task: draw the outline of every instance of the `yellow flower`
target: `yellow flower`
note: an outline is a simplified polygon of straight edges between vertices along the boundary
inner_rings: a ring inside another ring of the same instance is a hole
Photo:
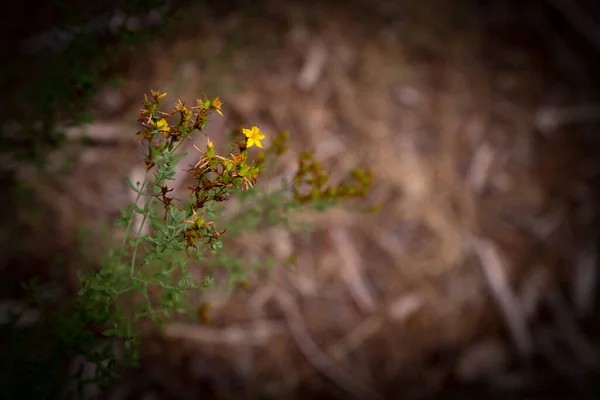
[[[222,104],[219,98],[217,97],[215,97],[212,101],[212,106],[216,111],[219,115],[223,117],[223,115],[221,111],[221,108]]]
[[[168,132],[170,128],[169,127],[168,122],[163,118],[156,122],[156,126],[159,131],[162,132]]]
[[[261,140],[265,138],[265,135],[261,132],[259,128],[255,126],[254,126],[250,129],[244,129],[242,130],[244,134],[247,138],[247,147],[251,147],[255,145],[260,148],[264,148],[263,147],[260,141]]]

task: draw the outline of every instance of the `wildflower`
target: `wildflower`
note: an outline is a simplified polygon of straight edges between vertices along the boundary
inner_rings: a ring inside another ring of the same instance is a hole
[[[170,129],[167,121],[163,118],[161,118],[156,124],[157,129],[161,132],[168,132]]]
[[[255,126],[254,126],[250,129],[244,129],[242,130],[244,134],[247,138],[247,147],[251,147],[255,145],[260,148],[264,148],[263,147],[260,141],[261,140],[265,138],[265,135],[261,132],[259,128]]]
[[[223,117],[221,110],[222,103],[218,97],[216,97],[211,101],[212,106],[219,115]]]

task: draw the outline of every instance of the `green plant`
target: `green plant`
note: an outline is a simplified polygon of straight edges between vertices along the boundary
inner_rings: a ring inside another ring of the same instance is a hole
[[[206,136],[206,146],[202,149],[195,147],[200,154],[198,162],[187,169],[191,181],[188,187],[189,201],[175,199],[170,183],[174,178],[179,161],[186,155],[178,151],[182,143],[203,130],[211,113],[222,114],[219,98],[198,100],[191,108],[179,100],[169,112],[160,111],[160,101],[167,94],[151,91],[151,97],[146,96],[139,120],[142,128],[137,134],[146,145],[146,176],[142,182],[128,182],[130,189],[137,194],[136,200],[123,209],[116,225],[125,231],[121,245],[112,248],[99,269],[79,270],[81,286],[77,297],[72,301],[56,304],[40,299],[35,286],[28,286],[32,294],[32,305],[45,311],[46,316],[37,327],[16,327],[19,319],[16,315],[11,324],[16,344],[27,348],[27,341],[38,340],[41,325],[49,336],[45,340],[46,346],[34,349],[19,362],[21,381],[5,383],[17,390],[25,386],[22,380],[42,374],[47,379],[35,381],[39,386],[26,386],[31,392],[25,397],[48,398],[50,393],[64,394],[63,383],[70,380],[75,383],[66,395],[76,398],[83,398],[86,384],[108,385],[117,375],[119,365],[136,365],[140,356],[140,340],[147,323],[159,325],[179,312],[205,320],[206,305],[201,305],[195,314],[187,301],[190,292],[208,287],[213,280],[210,276],[194,278],[188,268],[191,261],[228,269],[231,284],[243,282],[248,271],[261,267],[278,265],[274,258],[252,263],[236,255],[232,248],[224,248],[223,238],[277,224],[290,227],[296,210],[308,207],[323,211],[336,204],[339,200],[365,196],[372,180],[371,174],[358,168],[350,171],[347,181],[334,186],[328,185],[329,175],[314,158],[314,152],[301,155],[295,179],[274,190],[255,188],[261,175],[286,151],[289,133],[285,132],[273,139],[271,146],[263,150],[262,140],[266,138],[258,127],[234,130],[230,154],[220,155],[211,139]],[[69,376],[58,365],[76,356],[96,366],[93,377],[84,377],[83,366]],[[223,205],[234,195],[242,204],[232,216],[223,219]],[[248,150],[252,147],[260,148],[258,154],[252,159]],[[51,367],[52,373],[43,372]]]

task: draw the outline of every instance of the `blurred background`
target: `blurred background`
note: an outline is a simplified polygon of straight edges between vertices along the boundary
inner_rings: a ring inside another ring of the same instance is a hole
[[[349,398],[415,399],[478,398],[599,398],[600,330],[597,320],[598,185],[600,20],[595,1],[545,0],[420,0],[280,1],[272,0],[89,2],[12,3],[2,25],[2,140],[0,144],[2,191],[0,318],[6,321],[8,310],[23,308],[20,282],[38,275],[48,296],[67,296],[77,287],[76,270],[84,263],[99,263],[116,234],[110,224],[131,199],[124,177],[134,180],[144,171],[136,121],[143,97],[151,88],[167,92],[166,104],[179,100],[190,103],[202,95],[221,97],[225,117],[210,121],[206,131],[217,141],[234,127],[258,125],[268,138],[286,129],[291,133],[290,150],[273,182],[293,175],[298,153],[315,147],[318,160],[335,172],[360,165],[373,169],[375,180],[369,201],[382,204],[379,213],[369,215],[344,211],[303,215],[315,227],[310,234],[268,228],[234,248],[250,261],[267,252],[281,261],[297,255],[295,268],[276,268],[271,276],[250,273],[247,288],[230,292],[220,288],[219,281],[202,299],[211,303],[209,324],[172,322],[161,344],[147,351],[140,370],[131,371],[104,397],[108,399]]]

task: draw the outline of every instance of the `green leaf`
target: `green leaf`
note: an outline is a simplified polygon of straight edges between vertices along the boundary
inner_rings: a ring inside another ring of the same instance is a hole
[[[129,177],[127,177],[126,182],[128,187],[132,190],[137,193],[140,193],[140,191],[131,181]],[[141,187],[141,182],[140,185]]]
[[[188,153],[184,153],[176,154],[171,153],[171,158],[173,162],[173,167],[182,159],[186,157]]]
[[[248,173],[249,173],[249,169],[248,165],[244,165],[238,170],[238,174],[243,177],[247,177]],[[238,177],[237,179],[239,179]]]
[[[132,209],[139,214],[143,214],[145,212],[134,202],[132,202],[131,205]]]
[[[170,207],[169,209],[174,222],[180,223],[184,221],[186,219],[187,215],[187,211],[185,210],[178,210],[178,209],[174,207]]]
[[[185,248],[185,244],[181,242],[173,242],[172,247],[175,251],[180,251],[184,249]]]
[[[159,244],[159,240],[150,236],[146,235],[142,238],[145,240],[150,243],[155,245]]]

